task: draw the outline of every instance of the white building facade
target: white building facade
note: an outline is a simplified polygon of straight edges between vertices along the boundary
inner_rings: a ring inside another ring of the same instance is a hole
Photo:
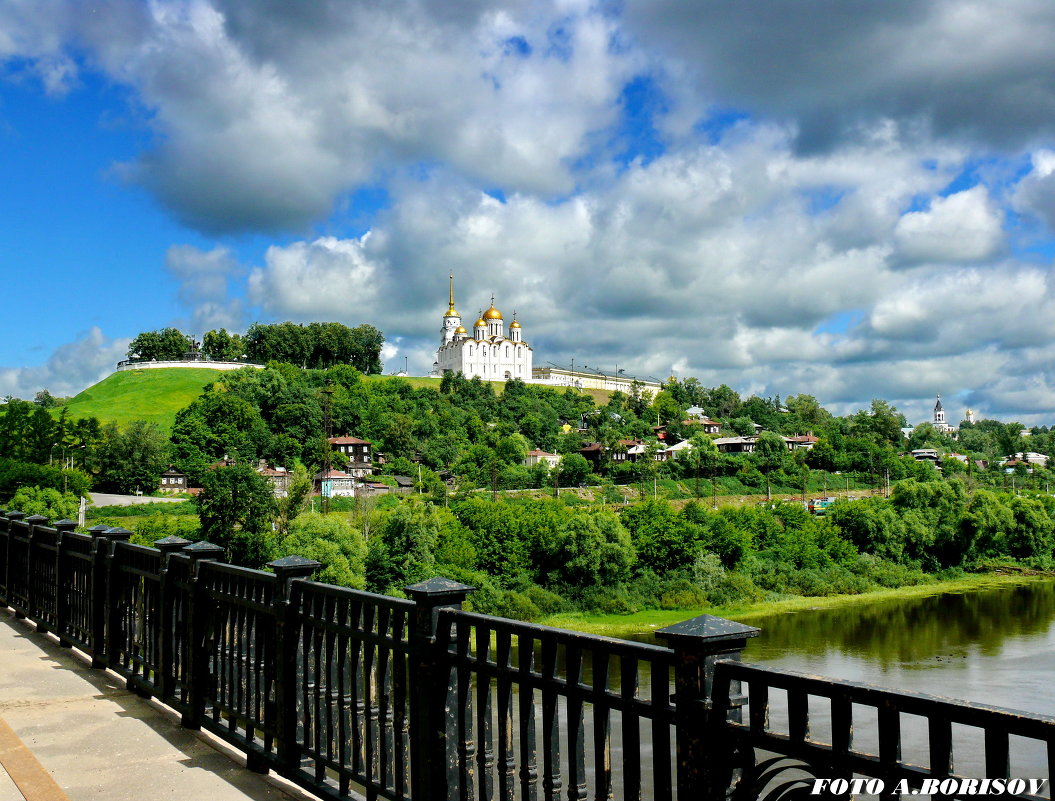
[[[453,293],[453,276],[451,276],[449,305],[441,323],[441,338],[432,375],[441,376],[446,373],[462,373],[466,378],[478,377],[484,380],[503,381],[513,378],[531,381],[533,350],[523,339],[522,328],[515,315],[506,332],[503,314],[495,307],[493,295],[490,307],[475,321],[471,335],[463,325],[461,316],[455,308]]]

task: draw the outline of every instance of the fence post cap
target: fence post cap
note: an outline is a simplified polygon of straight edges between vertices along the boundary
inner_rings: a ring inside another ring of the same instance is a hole
[[[475,587],[467,585],[442,577],[435,577],[430,579],[410,585],[404,588],[415,602],[443,603],[460,602],[471,592],[476,591]]]
[[[701,650],[724,650],[728,645],[738,642],[742,643],[748,638],[757,636],[760,632],[759,628],[750,626],[715,616],[706,614],[655,631],[656,636],[666,641],[669,647],[682,648],[695,646]]]
[[[181,551],[189,556],[194,560],[209,559],[216,558],[223,555],[224,551],[223,547],[208,542],[203,540],[184,546]]]
[[[110,527],[103,524],[97,524],[87,529],[88,533],[95,537],[100,536],[105,532],[109,530]]]
[[[277,576],[285,579],[289,578],[306,577],[311,575],[323,567],[320,562],[297,555],[289,555],[272,561],[267,564]]]
[[[42,515],[35,514],[25,518],[25,522],[32,525],[43,525],[48,522],[48,518]]]
[[[105,531],[100,533],[100,535],[112,540],[128,540],[131,536],[133,532],[123,527],[112,527],[114,528],[109,528]]]
[[[191,540],[176,536],[168,536],[154,542],[154,547],[164,553],[162,554],[182,549],[185,546],[190,544]]]
[[[26,517],[25,513],[19,511],[11,510],[12,511],[7,511],[6,515],[9,520],[20,520]]]
[[[61,531],[71,531],[75,529],[77,525],[77,522],[69,519],[62,519],[53,523],[51,526]]]

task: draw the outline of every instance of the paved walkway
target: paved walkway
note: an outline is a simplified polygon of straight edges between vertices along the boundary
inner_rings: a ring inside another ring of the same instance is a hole
[[[0,609],[0,801],[153,801],[157,799],[202,799],[206,801],[305,801],[312,797],[277,779],[246,771],[243,757],[206,734],[180,728],[177,715],[160,704],[139,698],[123,689],[123,681],[109,673],[90,669],[82,656],[61,647],[50,636],[37,634],[27,621],[15,620],[10,610]]]

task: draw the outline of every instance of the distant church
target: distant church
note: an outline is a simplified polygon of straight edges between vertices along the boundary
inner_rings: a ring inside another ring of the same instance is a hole
[[[433,375],[441,376],[448,372],[454,373],[461,372],[466,378],[479,377],[484,380],[501,381],[516,377],[530,383],[532,376],[533,349],[523,340],[522,329],[515,312],[506,335],[503,314],[495,307],[493,294],[490,307],[475,321],[471,335],[462,323],[461,316],[454,306],[453,278],[451,274],[449,304],[441,325],[441,339],[433,369]]]

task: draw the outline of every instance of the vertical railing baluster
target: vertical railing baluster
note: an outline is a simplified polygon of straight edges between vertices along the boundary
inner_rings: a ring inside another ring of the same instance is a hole
[[[848,695],[844,692],[836,692],[831,699],[832,743],[832,755],[837,765],[848,765],[850,752],[853,746],[853,726],[852,703]],[[850,772],[848,769],[844,772],[849,776]]]
[[[375,673],[376,645],[364,641],[363,650],[363,683],[362,690],[365,709],[364,731],[365,745],[365,773],[373,782],[379,779],[376,729],[377,717],[377,708],[374,690],[376,679]],[[363,629],[369,633],[375,633],[376,609],[373,605],[365,605],[363,612]]]
[[[351,666],[351,674],[349,711],[352,717],[351,729],[352,771],[361,775],[365,769],[365,735],[366,717],[362,691],[363,677],[363,662],[365,654],[365,647],[361,639],[356,638],[351,644],[349,659]],[[356,599],[352,606],[351,623],[361,633],[365,633],[364,618],[364,604]]]
[[[459,774],[458,797],[462,801],[472,801],[475,797],[475,767],[476,744],[473,726],[472,671],[469,665],[471,642],[471,627],[467,624],[455,622],[457,665],[457,750]]]
[[[519,722],[521,798],[527,801],[537,801],[538,775],[536,745],[535,694],[531,681],[534,670],[534,638],[522,634],[518,639],[519,685]]]
[[[350,781],[345,769],[349,767],[352,761],[349,746],[350,733],[349,708],[351,697],[349,690],[348,636],[343,629],[353,626],[349,616],[349,598],[340,596],[335,606],[332,622],[337,626],[340,632],[337,637],[336,654],[338,736],[338,763],[342,768],[339,777],[339,794],[348,796],[350,789]]]
[[[667,663],[656,660],[651,664],[651,686],[650,691],[653,713],[651,726],[652,740],[653,798],[672,798],[674,785],[671,774],[671,741],[670,734],[671,728],[663,713],[670,702],[670,679]]]
[[[576,644],[566,646],[565,657],[565,671],[567,686],[567,698],[566,702],[568,734],[568,801],[585,801],[587,794],[585,751],[583,681],[583,659],[582,648]]]
[[[639,683],[639,670],[637,657],[623,655],[620,659],[620,695],[627,704],[625,711],[621,715],[621,742],[623,753],[623,770],[624,798],[638,801],[642,798],[641,777],[640,730],[640,716],[632,710],[631,704],[638,697]]]
[[[541,640],[542,701],[543,723],[543,777],[542,786],[544,801],[559,801],[561,793],[562,784],[560,758],[560,737],[558,707],[558,695],[555,685],[557,681],[557,659],[558,645],[555,636],[549,636]]]
[[[610,707],[608,698],[610,666],[610,655],[607,650],[597,647],[593,652],[592,670],[594,695],[593,712],[593,741],[596,789],[595,798],[599,801],[610,801],[613,797]]]
[[[409,721],[407,713],[408,707],[408,694],[407,657],[400,647],[407,636],[407,614],[405,610],[394,611],[391,631],[392,641],[395,647],[393,654],[392,704],[394,709],[393,722],[395,741],[394,783],[393,789],[397,798],[404,799],[409,789],[407,779],[409,765],[408,734]]]
[[[498,630],[496,634],[496,696],[498,718],[497,722],[498,728],[497,736],[498,742],[497,756],[498,764],[498,798],[502,801],[513,801],[515,795],[516,769],[513,735],[513,692],[511,652],[512,637],[510,631]],[[526,688],[522,688],[521,693],[526,692]]]
[[[986,726],[984,740],[985,754],[986,776],[990,778],[998,778],[1005,779],[1010,777],[1010,763],[1009,736],[1007,730],[993,726]]]
[[[749,721],[752,732],[762,733],[768,730],[769,726],[769,686],[759,681],[752,681],[749,686],[748,694],[749,702]]]
[[[393,720],[391,704],[391,651],[387,644],[391,613],[388,608],[380,608],[378,616],[378,647],[377,680],[379,735],[380,772],[378,778],[379,784],[387,789],[394,785],[393,767]]]
[[[808,695],[803,689],[791,688],[787,690],[788,706],[789,737],[792,742],[803,743],[809,738],[809,720]]]
[[[475,656],[477,693],[477,718],[476,723],[478,786],[478,796],[481,801],[492,801],[494,794],[493,776],[494,760],[492,721],[491,682],[488,665],[490,653],[491,629],[485,626],[477,625],[476,630],[476,652]]]

